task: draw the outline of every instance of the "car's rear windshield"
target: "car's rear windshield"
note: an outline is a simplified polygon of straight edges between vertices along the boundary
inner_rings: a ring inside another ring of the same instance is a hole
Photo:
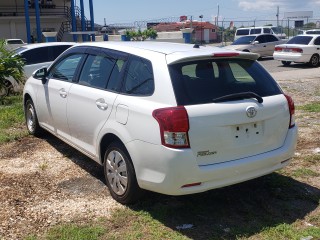
[[[238,29],[236,33],[236,35],[242,36],[245,35],[249,35],[249,33],[250,29]]]
[[[23,44],[23,41],[18,39],[16,40],[7,40],[7,44]]]
[[[187,62],[170,65],[169,69],[176,98],[178,105],[190,105],[212,103],[217,99],[228,95],[242,93],[252,92],[262,97],[271,96],[281,94],[281,90],[273,78],[268,74],[266,70],[259,65],[256,61],[241,59],[221,59],[219,60],[206,60]]]
[[[308,45],[312,39],[314,37],[310,36],[297,36],[292,38],[286,43],[289,44],[295,44]]]

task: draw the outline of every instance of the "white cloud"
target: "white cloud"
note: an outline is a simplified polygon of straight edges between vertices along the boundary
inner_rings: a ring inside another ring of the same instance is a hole
[[[259,0],[257,1],[239,1],[239,7],[245,11],[260,10],[268,10],[272,8],[274,8],[280,4],[277,2],[269,1]]]

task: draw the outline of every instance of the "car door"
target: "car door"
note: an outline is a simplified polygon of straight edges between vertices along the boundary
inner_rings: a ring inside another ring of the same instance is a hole
[[[42,126],[50,131],[56,135],[67,140],[71,140],[69,129],[67,122],[67,117],[66,113],[69,94],[69,90],[73,83],[74,78],[78,68],[86,54],[80,53],[74,53],[61,58],[49,70],[46,83],[42,85],[42,88],[38,91],[37,98],[37,104],[39,108],[38,114],[39,122]]]
[[[315,50],[314,49],[315,52],[313,53],[318,53],[316,54],[320,55],[320,36],[318,37],[314,40]]]
[[[267,56],[271,56],[273,55],[275,46],[282,43],[283,42],[278,39],[278,38],[273,35],[265,35],[266,43],[266,48],[265,55]]]
[[[77,84],[72,85],[69,92],[67,111],[68,124],[72,138],[72,143],[76,145],[89,155],[94,158],[97,156],[97,138],[100,131],[108,119],[113,108],[114,101],[118,95],[117,89],[117,85],[120,81],[120,73],[126,60],[126,56],[109,51],[105,52],[101,49],[90,49],[88,52],[88,56],[84,64]]]

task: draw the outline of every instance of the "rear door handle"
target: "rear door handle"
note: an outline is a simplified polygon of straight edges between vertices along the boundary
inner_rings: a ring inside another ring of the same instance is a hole
[[[105,101],[104,99],[100,98],[101,99],[97,99],[96,102],[97,107],[102,110],[107,110],[108,106],[108,105]]]
[[[62,98],[66,98],[67,97],[67,93],[64,88],[63,88],[59,90],[59,93]]]

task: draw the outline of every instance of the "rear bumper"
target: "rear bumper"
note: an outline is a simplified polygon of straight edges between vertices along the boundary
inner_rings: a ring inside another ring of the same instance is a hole
[[[289,164],[289,160],[294,154],[297,141],[297,126],[289,130],[285,141],[282,147],[272,151],[249,157],[222,163],[215,164],[204,166],[199,166],[196,162],[195,158],[190,149],[184,150],[178,150],[166,148],[162,146],[150,144],[145,142],[135,141],[127,144],[127,148],[130,154],[135,167],[136,174],[139,186],[144,189],[170,195],[182,195],[203,192],[212,189],[226,186],[252,179],[271,173],[284,167]],[[201,183],[200,185],[191,187],[181,187],[187,184],[193,183]]]
[[[273,55],[274,59],[276,60],[283,61],[287,61],[301,63],[305,63],[310,61],[311,55],[307,54],[294,53],[288,54],[290,53],[276,53],[276,51]]]

